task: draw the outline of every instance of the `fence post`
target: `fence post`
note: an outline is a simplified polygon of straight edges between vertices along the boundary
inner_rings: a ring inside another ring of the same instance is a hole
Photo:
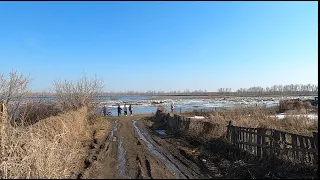
[[[179,114],[178,118],[177,127],[180,134],[181,131],[182,122],[181,124],[182,121],[182,118]]]
[[[186,124],[186,120],[184,116],[182,116],[182,131],[183,135],[185,132]]]
[[[235,131],[234,135],[235,141],[234,142],[236,149],[239,149],[239,128],[240,127],[234,126],[234,131]],[[240,151],[238,150],[238,151],[237,155]]]
[[[298,146],[297,143],[297,135],[295,134],[291,134],[291,138],[292,148],[292,156],[293,160],[294,160],[298,159],[297,154],[298,154],[296,150]]]
[[[185,127],[185,131],[186,133],[189,129],[190,122],[190,118],[186,118]]]
[[[253,153],[253,149],[252,144],[253,143],[252,140],[252,130],[250,127],[248,134],[249,134],[249,138],[248,142],[250,143],[249,146],[249,150],[251,155]]]
[[[229,123],[227,127],[227,139],[232,145],[231,134],[231,129],[232,123],[230,120]]]
[[[257,128],[257,154],[258,158],[262,158],[264,154],[263,153],[263,148],[265,147],[263,147],[265,143],[265,133],[266,129],[264,128]]]
[[[165,120],[165,122],[166,126],[170,126],[169,122],[170,124],[169,120],[170,122],[170,114],[168,112],[166,116],[164,116]]]
[[[174,131],[177,131],[178,129],[178,125],[179,117],[177,114],[174,122]]]
[[[272,139],[271,143],[272,149],[271,154],[272,152],[274,157],[275,157],[279,155],[280,151],[280,143],[279,145],[280,137],[280,132],[277,130],[273,130],[272,138],[271,141]]]
[[[230,130],[232,131],[231,136],[231,140],[233,145],[235,145],[236,135],[236,133],[235,126],[231,126],[232,129]]]
[[[176,114],[174,114],[174,117],[172,121],[172,129],[174,132],[175,128],[175,123],[177,116],[176,118]]]
[[[307,143],[304,137],[302,136],[298,136],[299,144],[300,151],[298,155],[300,159],[300,161],[304,163],[304,162],[308,161],[306,160],[307,154],[306,149],[307,149],[305,145],[305,142],[307,145]]]
[[[318,132],[313,132],[313,140],[314,142],[312,143],[315,143],[316,153],[315,151],[314,156],[315,164],[318,164],[318,152],[317,154],[318,150]]]

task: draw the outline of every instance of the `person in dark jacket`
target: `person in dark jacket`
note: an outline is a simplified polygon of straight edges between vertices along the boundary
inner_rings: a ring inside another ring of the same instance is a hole
[[[133,108],[131,104],[129,106],[130,115],[132,116],[132,114]]]
[[[104,116],[107,116],[107,108],[105,104],[103,107],[103,112]]]
[[[124,115],[127,116],[127,108],[125,103],[124,108]]]
[[[175,105],[171,104],[171,112],[175,111],[174,110],[174,106]]]
[[[122,107],[121,109],[120,105],[119,103],[118,108],[118,116],[122,115],[121,114]]]

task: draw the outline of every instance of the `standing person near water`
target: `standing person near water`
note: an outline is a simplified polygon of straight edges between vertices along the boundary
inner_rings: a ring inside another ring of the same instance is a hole
[[[121,113],[122,107],[121,109],[120,104],[118,104],[118,116],[122,115],[121,114]]]
[[[103,111],[102,109],[103,113],[104,114],[102,115],[107,116],[107,108],[105,104],[103,107]]]
[[[174,106],[175,105],[171,104],[171,112],[175,111],[174,110]]]
[[[132,113],[133,109],[132,104],[130,104],[129,107],[130,114],[132,117]]]
[[[127,108],[125,103],[124,108],[124,115],[127,116]]]

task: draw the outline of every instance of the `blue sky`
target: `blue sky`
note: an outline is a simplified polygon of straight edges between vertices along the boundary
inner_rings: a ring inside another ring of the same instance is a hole
[[[254,86],[270,86],[276,84],[318,84],[318,2],[313,2],[0,2],[0,72],[6,75],[13,69],[30,76],[33,80],[30,88],[34,91],[42,91],[51,89],[53,80],[58,79],[65,79],[74,80],[86,73],[90,77],[96,75],[104,79],[105,91],[141,91],[154,90],[158,91],[185,90],[185,89],[215,91],[221,87],[236,89]]]

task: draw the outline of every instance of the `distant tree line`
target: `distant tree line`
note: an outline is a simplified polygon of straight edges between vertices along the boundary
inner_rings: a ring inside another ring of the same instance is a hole
[[[220,88],[218,91],[219,93],[224,94],[241,95],[239,96],[248,95],[314,95],[318,94],[318,85],[308,84],[305,85],[301,84],[291,84],[289,85],[275,85],[268,87],[264,88],[260,86],[256,86],[248,88],[242,88],[238,89],[234,92],[231,92],[230,88]]]
[[[136,91],[131,91],[109,92],[104,92],[98,94],[101,96],[109,96],[132,95],[142,95],[155,96],[164,95],[162,96],[170,95],[174,96],[177,95],[184,96],[182,95],[193,96],[217,96],[222,95],[229,96],[227,95],[234,96],[248,96],[271,95],[314,95],[318,94],[318,85],[310,84],[302,85],[304,84],[291,84],[289,85],[274,85],[269,87],[265,87],[257,86],[246,88],[240,88],[234,91],[230,88],[220,88],[215,92],[210,92],[206,90],[196,90],[190,91],[192,90],[187,89],[183,91],[178,90],[176,91],[146,91],[142,92]],[[43,92],[41,93],[29,93],[30,96],[54,96],[56,93]]]
[[[215,95],[225,95],[244,96],[248,96],[253,95],[251,96],[262,95],[314,95],[318,94],[318,85],[310,84],[302,85],[304,84],[291,84],[289,85],[274,85],[269,87],[265,87],[257,86],[246,88],[241,88],[234,91],[233,92],[231,88],[219,88],[217,92],[209,92],[206,90],[197,90],[191,91],[187,89],[188,90],[180,91],[167,91],[169,92],[161,91],[153,91],[139,92],[135,91],[119,92],[113,92],[105,93],[103,94],[112,96],[123,95],[150,95],[154,96],[159,95],[196,95],[200,96]]]

